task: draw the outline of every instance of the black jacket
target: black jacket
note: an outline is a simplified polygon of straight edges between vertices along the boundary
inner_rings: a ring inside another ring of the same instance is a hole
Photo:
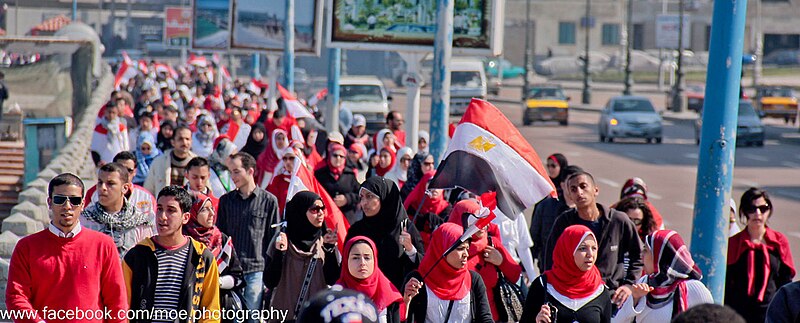
[[[769,258],[770,273],[766,280],[766,286],[763,301],[758,301],[757,297],[748,296],[748,266],[746,257],[742,256],[736,263],[727,266],[724,304],[729,306],[738,312],[748,322],[764,322],[767,314],[767,310],[775,293],[783,286],[791,282],[793,277],[791,270],[781,259],[777,250],[769,252]],[[755,252],[754,291],[760,291],[764,286],[764,265],[766,260],[761,253]]]
[[[531,283],[525,302],[523,314],[520,320],[520,323],[534,322],[542,306],[547,302],[558,310],[556,319],[550,321],[561,322],[604,323],[610,322],[613,308],[612,306],[610,293],[607,288],[598,296],[580,308],[576,312],[570,309],[551,296],[543,286],[542,275]],[[553,314],[551,309],[551,315]]]
[[[397,243],[398,236],[382,235],[382,238],[374,241],[377,249],[379,267],[381,271],[400,291],[404,290],[404,279],[410,272],[417,269],[424,255],[425,249],[419,232],[413,224],[409,223],[406,226],[406,230],[410,235],[417,252],[412,260],[405,252],[401,252],[398,256]],[[360,221],[353,224],[348,231],[345,241],[349,241],[352,237],[359,236],[365,236],[370,237],[375,229],[367,226],[364,221]]]
[[[626,214],[610,208],[606,210],[602,205],[596,204],[601,214],[598,220],[601,226],[601,234],[598,238],[598,253],[596,263],[604,281],[610,290],[615,290],[620,286],[628,284],[632,286],[641,275],[643,264],[641,257],[642,245],[635,226]],[[561,233],[570,225],[581,224],[577,209],[571,209],[561,214],[556,220],[546,246],[545,262],[545,269],[550,269],[552,265],[552,256],[554,247]],[[626,272],[624,262],[627,253],[630,261]]]
[[[355,223],[355,218],[356,210],[359,200],[359,193],[360,185],[353,170],[347,167],[345,167],[338,180],[335,179],[328,166],[316,170],[314,174],[317,180],[325,189],[332,198],[338,195],[344,195],[347,200],[347,204],[339,208],[350,223]]]
[[[470,270],[471,280],[470,301],[472,322],[476,323],[479,322],[494,322],[489,304],[489,301],[486,292],[486,287],[480,274]],[[427,309],[428,305],[427,290],[423,287],[420,291],[410,302],[408,316],[406,322],[410,323],[417,322],[426,322]],[[422,276],[418,271],[413,271],[407,277],[406,282],[412,278],[422,281]],[[442,318],[433,322],[443,321],[444,318]]]
[[[563,201],[548,196],[537,204],[534,209],[530,229],[530,235],[533,241],[533,247],[531,247],[531,254],[537,259],[539,271],[544,273],[544,260],[545,246],[551,231],[556,220],[560,214],[570,209]]]

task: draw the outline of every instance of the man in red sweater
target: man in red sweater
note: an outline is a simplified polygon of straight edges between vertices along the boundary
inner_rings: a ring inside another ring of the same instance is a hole
[[[13,315],[20,315],[14,322],[125,322],[128,300],[120,259],[115,244],[109,236],[81,227],[79,216],[83,208],[84,185],[80,178],[74,174],[64,173],[53,178],[48,185],[48,204],[51,210],[51,221],[48,228],[20,240],[14,249],[10,264],[6,296],[6,305]]]

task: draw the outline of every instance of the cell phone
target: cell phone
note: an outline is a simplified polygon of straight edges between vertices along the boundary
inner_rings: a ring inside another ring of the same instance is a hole
[[[557,321],[558,312],[558,308],[551,303],[549,302],[546,303],[550,309],[550,317],[551,323],[556,323]]]

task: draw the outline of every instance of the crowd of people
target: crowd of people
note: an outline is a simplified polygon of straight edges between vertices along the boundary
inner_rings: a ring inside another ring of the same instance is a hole
[[[116,316],[105,321],[162,322],[326,321],[349,312],[368,322],[661,322],[714,315],[753,322],[792,322],[798,320],[800,285],[791,282],[796,272],[786,237],[767,225],[774,209],[767,192],[753,187],[742,196],[737,207],[732,203],[725,304],[734,310],[708,306],[716,301],[700,280],[703,276],[679,233],[665,228],[661,215],[647,197],[648,186],[638,177],[625,182],[619,201],[608,207],[597,202],[599,191],[592,174],[556,153],[545,159],[546,170],[557,194],[536,204],[530,225],[522,214],[509,217],[500,212],[491,194],[478,195],[462,189],[447,190],[428,188],[436,173],[434,157],[427,150],[429,135],[422,130],[418,138],[406,138],[402,113],[390,111],[385,129],[368,135],[365,116],[354,114],[349,129],[326,133],[315,119],[293,115],[286,98],[278,98],[273,106],[263,83],[234,81],[220,87],[208,73],[214,68],[186,65],[173,73],[156,68],[154,61],[150,70],[120,84],[98,115],[91,147],[97,168],[97,184],[88,189],[76,174],[60,174],[50,181],[47,194],[51,217],[49,228],[20,240],[11,258],[6,302],[9,309],[33,313],[28,322],[51,321],[45,310],[105,310],[152,314],[148,317]],[[298,170],[305,168],[324,191],[297,190]],[[348,232],[326,225],[331,206],[341,210]],[[495,212],[496,218],[462,243],[460,238],[476,221]],[[515,285],[522,308],[514,308],[506,285]],[[265,309],[280,311],[283,315],[264,317]],[[333,310],[323,303],[350,302]],[[245,317],[206,313],[254,313]],[[176,319],[168,313],[187,313],[190,318]],[[407,146],[416,140],[416,151]]]

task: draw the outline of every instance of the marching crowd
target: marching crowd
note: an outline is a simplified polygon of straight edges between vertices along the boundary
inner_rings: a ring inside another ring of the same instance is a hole
[[[355,317],[367,322],[691,322],[721,320],[736,322],[796,322],[800,316],[800,285],[792,282],[795,270],[787,238],[767,225],[774,209],[767,191],[751,187],[737,203],[731,200],[731,236],[729,241],[725,307],[712,305],[715,300],[700,280],[703,276],[679,233],[665,228],[660,214],[647,198],[647,185],[638,177],[625,182],[619,201],[608,207],[597,202],[599,192],[592,174],[556,153],[546,159],[547,174],[557,192],[536,204],[530,226],[523,215],[507,217],[497,208],[494,196],[457,189],[434,189],[427,186],[436,173],[434,157],[427,150],[429,135],[421,130],[418,138],[406,138],[402,113],[390,112],[385,129],[368,135],[365,116],[355,114],[349,127],[329,134],[320,128],[312,106],[302,115],[293,106],[304,102],[284,94],[271,106],[266,84],[256,81],[215,82],[213,67],[190,64],[165,71],[152,62],[134,77],[122,81],[98,115],[91,147],[97,168],[97,184],[89,189],[76,174],[60,174],[50,181],[47,194],[51,217],[49,228],[19,240],[10,263],[6,302],[8,309],[33,314],[19,322],[92,321],[46,317],[46,310],[109,310],[115,314],[95,321],[168,322],[252,322],[257,321],[344,322]],[[477,231],[462,242],[462,235],[477,225]],[[251,311],[249,316],[224,315]],[[417,151],[407,146],[416,140]]]

